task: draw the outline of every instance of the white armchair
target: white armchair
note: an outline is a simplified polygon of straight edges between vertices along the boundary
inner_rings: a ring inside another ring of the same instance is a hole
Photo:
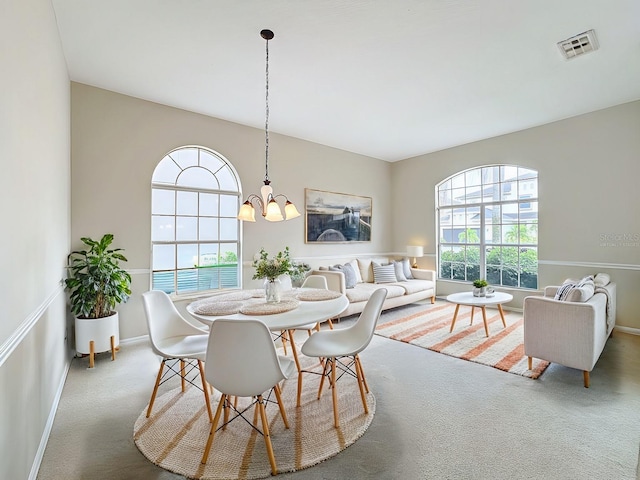
[[[616,283],[611,283],[596,289],[596,293],[587,300],[580,302],[553,300],[558,287],[545,287],[544,296],[530,296],[525,298],[523,307],[524,329],[524,349],[529,361],[529,369],[531,369],[533,357],[556,363],[583,371],[584,385],[588,389],[590,381],[589,375],[596,363],[615,324],[616,304]]]

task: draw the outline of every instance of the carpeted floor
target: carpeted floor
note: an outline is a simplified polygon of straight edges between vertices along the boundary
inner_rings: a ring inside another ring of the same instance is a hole
[[[584,389],[580,371],[553,364],[536,381],[404,343],[377,336],[361,355],[369,386],[376,399],[376,413],[366,433],[347,449],[320,464],[297,472],[277,475],[283,480],[401,479],[504,480],[520,479],[539,480],[636,480],[640,439],[640,337],[614,331],[591,375],[591,388]],[[99,354],[94,369],[87,369],[87,359],[74,359],[66,384],[38,476],[38,480],[127,480],[131,479],[172,480],[185,478],[154,465],[139,452],[133,441],[132,427],[149,398],[159,363],[145,340],[123,345],[117,360],[112,363],[108,355]],[[159,393],[165,393],[178,385],[169,383]],[[337,324],[338,328],[349,325],[348,319]]]
[[[483,325],[481,308],[476,308],[475,312],[468,306],[460,306],[454,330],[449,332],[456,305],[439,300],[436,304],[414,305],[384,313],[376,330],[376,334],[465,360],[478,363],[511,373],[537,379],[550,363],[539,359],[532,359],[532,370],[528,370],[528,362],[524,352],[524,331],[522,315],[518,313],[505,312],[505,328],[497,309],[487,309],[487,321],[490,333],[487,338]]]

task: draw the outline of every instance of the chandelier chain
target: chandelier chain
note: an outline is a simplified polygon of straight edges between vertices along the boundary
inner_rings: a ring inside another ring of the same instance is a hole
[[[265,80],[265,182],[269,181],[268,167],[269,163],[269,41],[267,38],[266,43],[266,57]]]

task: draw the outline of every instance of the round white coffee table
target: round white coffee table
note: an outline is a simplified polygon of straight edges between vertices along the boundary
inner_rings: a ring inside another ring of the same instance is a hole
[[[460,305],[472,306],[471,317],[471,323],[472,325],[474,311],[475,307],[479,307],[482,311],[485,333],[488,338],[489,335],[486,314],[486,305],[497,305],[504,328],[506,325],[502,304],[507,303],[513,300],[513,296],[507,293],[501,292],[495,292],[493,296],[489,297],[475,297],[472,292],[461,292],[448,295],[446,298],[448,302],[456,304],[456,308],[454,314],[451,324],[450,333],[453,331],[457,317]]]

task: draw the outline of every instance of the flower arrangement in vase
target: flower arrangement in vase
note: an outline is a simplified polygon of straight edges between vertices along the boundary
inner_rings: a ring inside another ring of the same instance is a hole
[[[305,264],[298,264],[293,261],[290,256],[289,247],[285,247],[284,251],[280,251],[274,256],[270,258],[268,253],[262,247],[252,266],[256,269],[252,279],[265,279],[265,289],[266,301],[269,303],[276,303],[280,301],[282,289],[280,280],[277,278],[283,275],[289,275],[292,279],[301,276],[309,270],[309,266]]]

